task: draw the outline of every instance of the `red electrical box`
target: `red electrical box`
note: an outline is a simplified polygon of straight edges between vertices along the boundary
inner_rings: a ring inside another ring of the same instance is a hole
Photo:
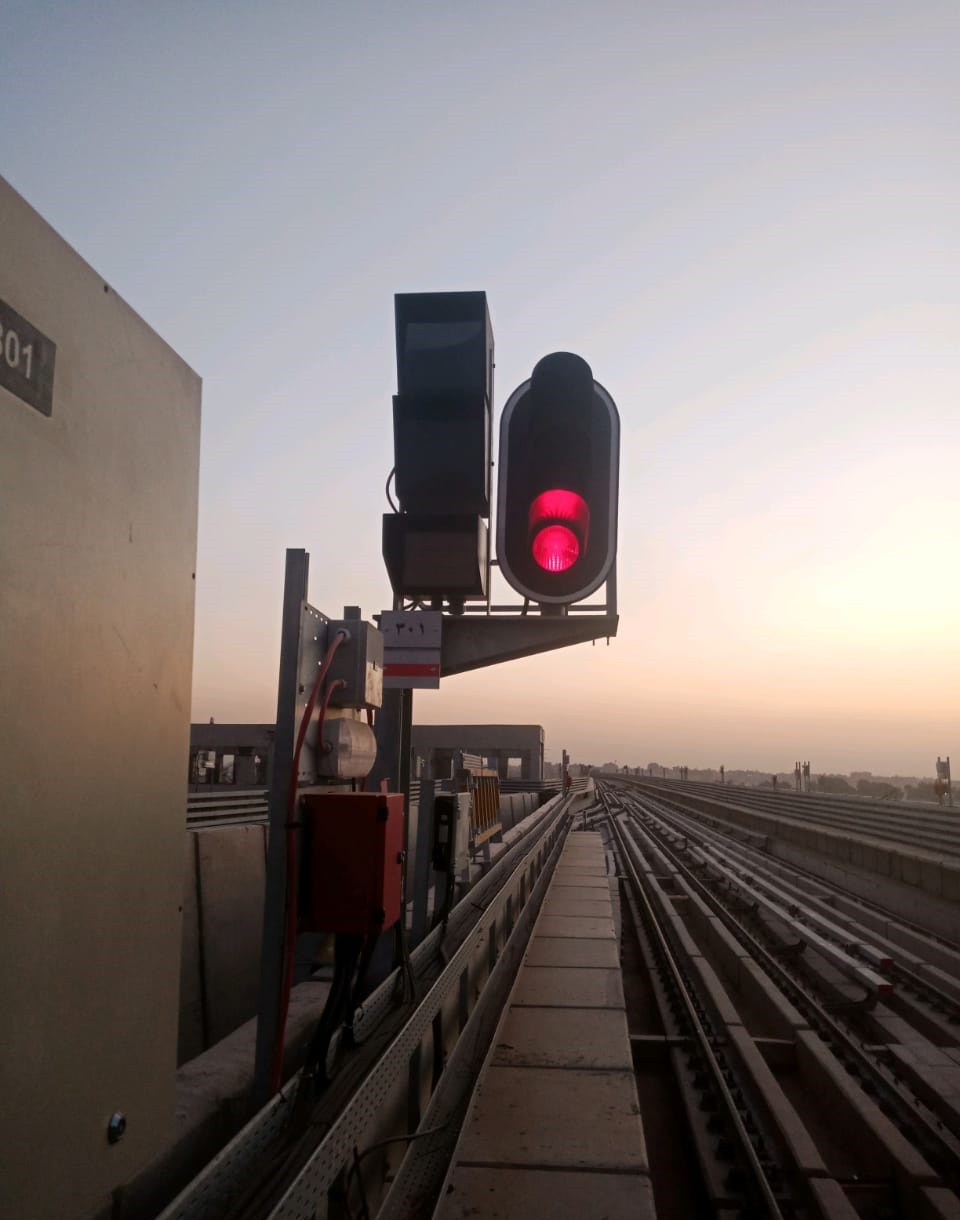
[[[377,933],[397,923],[400,918],[404,836],[404,811],[402,794],[330,792],[302,796],[304,879],[301,931],[337,933]]]

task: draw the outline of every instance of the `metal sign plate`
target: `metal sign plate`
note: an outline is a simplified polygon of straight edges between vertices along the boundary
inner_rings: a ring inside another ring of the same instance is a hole
[[[0,385],[45,416],[52,416],[54,374],[56,345],[6,303],[0,299]]]
[[[441,664],[442,614],[438,611],[384,611],[380,617],[379,625],[384,638],[384,689],[438,689],[440,684]]]

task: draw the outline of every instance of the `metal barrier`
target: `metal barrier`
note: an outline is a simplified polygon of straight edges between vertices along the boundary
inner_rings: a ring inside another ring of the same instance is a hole
[[[503,832],[499,818],[500,795],[498,775],[496,771],[484,769],[480,764],[480,759],[461,753],[454,769],[454,782],[456,790],[471,793],[471,847],[475,848]]]
[[[268,819],[267,792],[262,789],[242,789],[226,793],[222,789],[215,792],[188,792],[186,807],[186,824],[188,829],[200,829],[226,825],[250,823],[266,823]]]

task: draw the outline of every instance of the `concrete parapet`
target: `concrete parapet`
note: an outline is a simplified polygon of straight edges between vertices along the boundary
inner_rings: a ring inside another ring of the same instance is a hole
[[[531,792],[501,793],[499,800],[498,818],[504,830],[509,830],[538,808],[544,799],[538,791]]]
[[[815,1094],[829,1100],[831,1107],[843,1106],[847,1111],[844,1128],[856,1143],[871,1173],[885,1176],[894,1175],[905,1199],[916,1198],[921,1187],[939,1185],[937,1175],[919,1153],[850,1076],[832,1055],[817,1034],[807,1029],[796,1032],[797,1046],[797,1064],[807,1086]]]
[[[782,1144],[789,1150],[790,1160],[805,1177],[827,1177],[827,1168],[817,1147],[806,1126],[785,1094],[750,1035],[741,1025],[727,1029],[729,1046],[748,1074],[758,1093],[758,1100],[766,1111]]]
[[[894,876],[855,868],[847,862],[825,857],[807,847],[789,842],[773,840],[770,848],[776,857],[812,872],[826,881],[839,885],[849,894],[877,903],[892,914],[915,924],[933,934],[954,941],[960,940],[960,904],[927,892],[919,887],[905,884],[899,879],[899,869]],[[890,857],[895,858],[899,853],[890,852]]]
[[[797,1029],[809,1028],[809,1022],[780,990],[758,963],[752,957],[740,961],[740,990],[763,1015],[778,1036],[791,1038]]]
[[[265,876],[266,827],[259,825],[240,825],[187,832],[184,864],[180,1010],[178,1062],[185,1063],[239,1027],[256,1012],[259,977]]]
[[[259,977],[265,871],[265,827],[254,825],[197,832],[198,870],[198,890],[206,1004],[208,1041],[211,1045],[234,1030],[256,1011]]]

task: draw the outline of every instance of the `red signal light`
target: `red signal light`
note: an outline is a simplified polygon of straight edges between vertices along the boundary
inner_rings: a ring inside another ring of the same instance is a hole
[[[532,554],[536,564],[547,572],[558,573],[569,570],[577,561],[587,545],[590,515],[588,506],[583,498],[575,492],[563,489],[550,489],[539,494],[532,503],[529,513],[529,532]]]
[[[532,542],[532,552],[537,565],[549,572],[563,572],[572,567],[579,557],[580,549],[579,542],[573,531],[564,526],[556,525],[548,525],[537,533]]]

